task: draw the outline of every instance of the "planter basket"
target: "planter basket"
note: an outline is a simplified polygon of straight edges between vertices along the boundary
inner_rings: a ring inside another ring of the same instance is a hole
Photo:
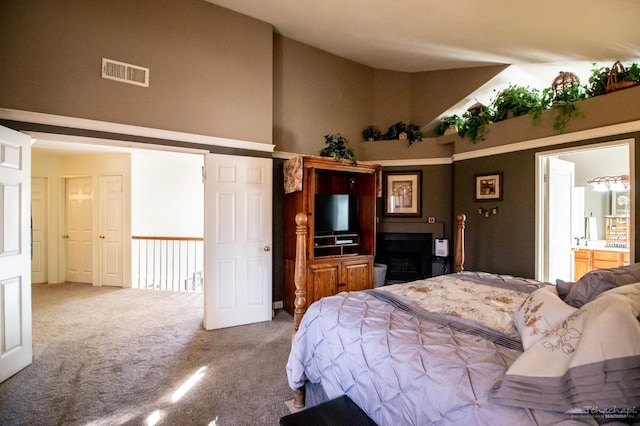
[[[606,86],[606,91],[607,93],[635,86],[640,84],[640,81],[627,81],[623,80],[618,82],[618,73],[624,73],[625,70],[623,65],[618,61],[616,61],[611,68],[609,74]]]

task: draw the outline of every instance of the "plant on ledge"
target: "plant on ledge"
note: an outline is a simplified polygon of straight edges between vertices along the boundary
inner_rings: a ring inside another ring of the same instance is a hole
[[[584,88],[580,84],[579,78],[575,74],[568,72],[560,72],[558,76],[552,83],[551,90],[546,92],[549,97],[552,109],[556,111],[556,115],[554,119],[553,128],[560,133],[562,133],[566,125],[571,118],[581,118],[583,115],[574,102],[585,99],[587,95]]]
[[[487,126],[493,122],[493,113],[490,108],[479,103],[476,103],[464,113],[462,117],[463,123],[459,131],[459,135],[462,137],[468,137],[472,143],[476,143],[484,139],[484,135],[486,131]]]
[[[407,139],[408,145],[412,145],[413,142],[422,140],[422,137],[419,126],[411,123],[408,125],[401,121],[396,123],[389,127],[387,132],[382,139],[386,140]]]
[[[496,122],[515,117],[528,114],[534,111],[544,108],[543,103],[543,98],[537,89],[530,89],[526,87],[514,85],[510,85],[501,91],[500,91],[492,103],[494,114],[493,121]]]
[[[453,129],[452,133],[460,132],[459,131],[463,124],[462,118],[454,114],[454,115],[443,117],[439,123],[438,123],[434,129],[435,133],[440,136],[446,134],[449,129]]]
[[[354,152],[351,147],[348,146],[348,140],[340,133],[336,133],[332,134],[324,135],[326,147],[321,150],[320,156],[327,157],[331,157],[338,161],[344,160],[348,160],[355,164],[357,163]]]
[[[376,126],[370,125],[363,130],[362,135],[364,140],[367,141],[375,141],[382,140],[382,133]]]

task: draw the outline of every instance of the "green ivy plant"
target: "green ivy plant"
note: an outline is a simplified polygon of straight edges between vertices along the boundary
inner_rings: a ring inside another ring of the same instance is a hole
[[[402,121],[396,123],[389,127],[387,132],[384,134],[383,139],[386,140],[394,140],[399,139],[401,133],[407,133],[407,142],[410,147],[414,142],[422,140],[422,137],[419,126],[411,123],[407,125]]]
[[[326,147],[321,150],[320,156],[331,157],[338,161],[343,160],[350,160],[353,164],[357,164],[357,161],[354,152],[351,147],[348,146],[348,140],[340,133],[336,133],[332,134],[324,135]]]
[[[487,129],[487,126],[493,122],[493,111],[487,106],[483,106],[480,108],[471,110],[464,113],[462,117],[463,123],[459,130],[459,135],[462,137],[468,137],[474,144],[484,139],[484,136]]]
[[[562,133],[564,130],[567,123],[573,118],[581,118],[585,116],[579,109],[575,102],[585,99],[587,95],[584,88],[578,84],[575,83],[566,87],[561,90],[548,92],[550,96],[552,107],[556,111],[556,115],[554,119],[553,127],[557,132]]]
[[[369,125],[363,130],[362,135],[364,140],[367,141],[375,141],[382,140],[382,134],[380,130],[375,126],[373,125]]]
[[[496,122],[511,118],[528,114],[541,108],[543,103],[543,99],[539,90],[527,87],[509,84],[509,86],[498,93],[496,97],[492,102],[493,114],[493,121]]]
[[[438,135],[444,135],[447,130],[451,127],[455,127],[457,133],[463,125],[463,121],[461,117],[455,114],[454,115],[443,117],[433,130]]]

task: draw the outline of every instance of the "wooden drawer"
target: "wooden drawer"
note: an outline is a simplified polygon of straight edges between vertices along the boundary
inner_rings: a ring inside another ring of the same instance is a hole
[[[608,261],[615,262],[619,262],[621,253],[617,252],[610,251],[606,251],[594,250],[593,253],[593,258],[594,262],[597,261],[603,261],[607,262]]]

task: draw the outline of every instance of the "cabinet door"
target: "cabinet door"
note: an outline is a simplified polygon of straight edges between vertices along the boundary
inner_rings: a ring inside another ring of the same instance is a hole
[[[307,280],[308,284],[307,291],[307,306],[323,297],[334,295],[339,291],[338,286],[340,275],[340,261],[336,262],[326,262],[313,264],[309,266]]]
[[[591,270],[591,250],[576,250],[574,253],[574,281],[578,280],[584,275]]]
[[[372,272],[373,274],[372,261],[369,259],[359,259],[361,260],[345,261],[342,263],[341,278],[341,284],[339,284],[339,291],[357,291],[372,288]]]

